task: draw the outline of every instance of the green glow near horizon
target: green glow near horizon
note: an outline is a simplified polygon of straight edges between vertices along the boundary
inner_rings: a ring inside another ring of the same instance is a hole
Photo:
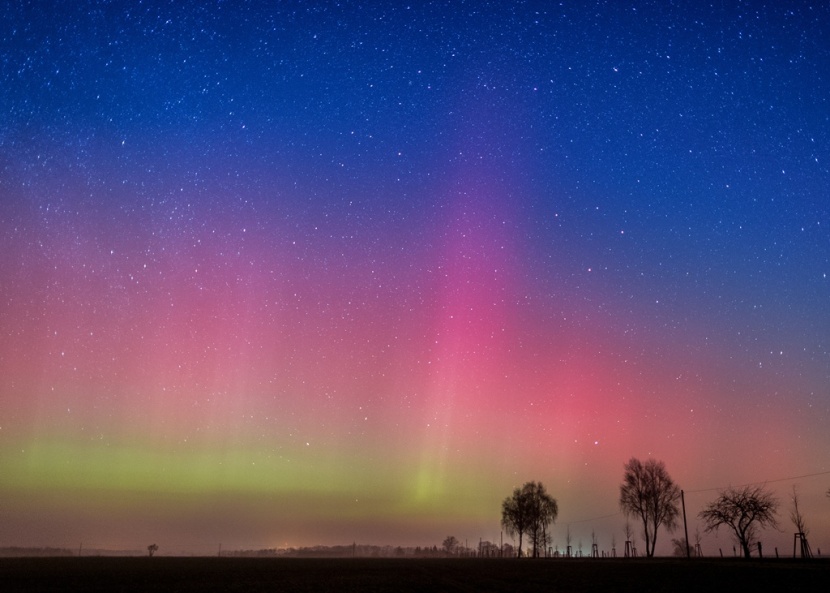
[[[430,484],[423,471],[410,474],[400,466],[379,466],[377,459],[368,459],[360,455],[337,454],[326,457],[304,455],[302,450],[291,457],[282,458],[254,449],[170,451],[146,446],[126,445],[119,446],[40,440],[0,457],[0,473],[7,477],[2,489],[8,492],[108,492],[128,504],[132,497],[144,493],[158,493],[193,500],[232,493],[257,498],[274,496],[278,499],[289,499],[301,507],[320,503],[320,514],[339,517],[384,516],[490,516],[493,512],[488,503],[479,503],[474,493],[483,491],[483,477],[461,475],[451,481]],[[372,505],[354,505],[361,500]]]

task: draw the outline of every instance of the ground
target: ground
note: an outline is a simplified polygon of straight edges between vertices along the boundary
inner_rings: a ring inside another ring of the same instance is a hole
[[[813,560],[671,559],[497,559],[297,559],[133,557],[129,558],[83,558],[0,558],[0,578],[4,591],[19,592],[201,591],[294,592],[306,591],[381,592],[449,591],[470,592],[567,592],[606,591],[641,593],[668,591],[674,592],[791,590],[822,591],[830,580],[830,559]]]

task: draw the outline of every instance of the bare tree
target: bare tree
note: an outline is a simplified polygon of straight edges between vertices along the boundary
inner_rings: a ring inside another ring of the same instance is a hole
[[[640,518],[643,524],[643,535],[645,540],[647,557],[653,557],[655,548],[657,531],[662,524],[670,533],[676,528],[679,511],[678,502],[680,498],[680,490],[670,477],[663,462],[651,459],[644,463],[632,457],[625,466],[624,481],[620,488],[620,507],[627,516],[632,515]]]
[[[750,546],[757,541],[757,529],[769,526],[777,528],[776,514],[779,503],[772,493],[759,486],[748,485],[738,488],[729,488],[721,492],[718,498],[707,506],[699,515],[706,524],[706,532],[716,531],[722,525],[728,526],[732,531],[746,558],[750,558]]]
[[[548,527],[555,522],[558,515],[558,504],[556,500],[548,494],[544,486],[541,482],[530,482],[528,488],[534,520],[532,523],[530,533],[533,546],[533,557],[538,557],[543,554],[547,548],[550,538]]]
[[[455,551],[459,544],[458,540],[453,536],[447,536],[442,543],[442,547],[443,547],[447,555],[452,555]]]
[[[671,539],[673,548],[672,555],[678,557],[687,557],[687,542],[684,536],[680,538],[675,538]]]
[[[790,513],[790,518],[797,531],[795,535],[801,546],[801,554],[802,558],[808,558],[812,556],[806,536],[810,532],[806,525],[805,519],[799,507],[799,497],[797,487],[793,484],[793,492],[791,498],[792,507]],[[795,541],[794,543],[794,558],[796,553]]]
[[[793,484],[793,493],[791,499],[792,507],[790,513],[790,519],[798,531],[796,532],[805,536],[809,533],[809,531],[805,523],[805,519],[799,508],[799,498],[796,486]]]
[[[531,512],[527,498],[523,488],[515,488],[512,495],[504,500],[502,504],[502,518],[501,523],[507,533],[512,537],[518,534],[518,548],[517,557],[521,557],[522,553],[522,544],[523,534],[529,530],[532,521]]]
[[[558,514],[558,502],[548,494],[542,483],[538,482],[527,482],[520,488],[515,488],[512,496],[505,499],[502,504],[502,524],[510,536],[517,534],[519,538],[518,555],[521,556],[523,535],[527,534],[531,541],[533,548],[533,556],[538,558],[540,551],[546,548],[548,541],[548,527],[556,518]]]
[[[571,556],[572,552],[571,546],[572,542],[572,536],[569,523],[566,530],[566,556]]]
[[[521,547],[522,533],[527,533],[533,547],[533,556],[538,557],[539,553],[547,544],[547,529],[549,524],[554,521],[558,513],[558,506],[556,501],[547,493],[543,484],[535,482],[528,482],[523,485],[521,489],[516,489],[510,499],[506,499],[503,504],[503,523],[512,536],[511,526],[505,523],[505,519],[512,524],[514,531],[519,534],[519,554],[521,554]],[[517,520],[512,520],[511,516]],[[505,509],[509,510],[506,514]]]
[[[634,555],[635,548],[634,535],[633,529],[631,525],[630,521],[627,517],[624,525],[625,547],[624,553],[627,557],[629,554]]]
[[[158,549],[158,545],[154,543],[150,545],[148,545],[147,549],[150,557],[152,557]]]

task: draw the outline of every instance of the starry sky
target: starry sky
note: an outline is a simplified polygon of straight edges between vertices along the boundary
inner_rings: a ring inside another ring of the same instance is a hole
[[[348,543],[439,545],[445,536],[499,541],[500,501],[524,481],[541,480],[560,504],[553,545],[564,546],[566,525],[589,550],[592,530],[604,550],[625,540],[617,500],[625,462],[631,457],[661,459],[686,495],[691,534],[699,511],[724,486],[766,481],[781,499],[781,533],[765,533],[765,549],[791,546],[788,495],[797,484],[813,550],[830,546],[830,231],[830,8],[821,2],[655,1],[467,2],[6,1],[0,8],[0,484],[0,545],[92,546],[141,549],[154,540],[164,552]],[[724,533],[704,536],[703,552],[732,546]],[[657,553],[669,552],[669,537],[661,531]]]

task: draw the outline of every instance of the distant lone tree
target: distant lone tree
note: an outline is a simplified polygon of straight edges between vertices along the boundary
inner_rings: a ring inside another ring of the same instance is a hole
[[[680,538],[672,538],[672,545],[673,549],[672,553],[674,557],[687,557],[687,542],[684,536]]]
[[[152,544],[147,547],[148,551],[150,557],[154,557],[153,556],[158,549],[158,545],[154,543],[155,544]]]
[[[751,558],[750,547],[756,542],[759,528],[770,526],[777,528],[776,514],[779,503],[772,493],[759,486],[748,485],[738,488],[729,488],[721,492],[717,499],[709,504],[704,510],[699,513],[699,517],[706,523],[706,532],[717,531],[720,526],[724,525],[730,528],[742,550],[745,558]]]
[[[518,535],[518,558],[522,555],[523,534],[527,534],[531,540],[533,547],[533,557],[539,557],[540,550],[544,550],[549,540],[548,526],[553,523],[558,515],[558,505],[556,500],[549,495],[541,482],[527,482],[520,488],[515,488],[512,495],[504,500],[502,504],[502,525],[510,536]]]
[[[458,540],[453,536],[448,536],[442,543],[442,547],[443,547],[447,555],[452,555],[455,551],[459,544]]]
[[[625,471],[623,483],[620,488],[619,504],[625,515],[639,518],[642,522],[647,557],[653,557],[655,549],[657,530],[662,524],[670,533],[675,529],[679,513],[678,502],[680,498],[680,490],[667,473],[664,462],[650,459],[644,463],[632,457],[624,467]]]

